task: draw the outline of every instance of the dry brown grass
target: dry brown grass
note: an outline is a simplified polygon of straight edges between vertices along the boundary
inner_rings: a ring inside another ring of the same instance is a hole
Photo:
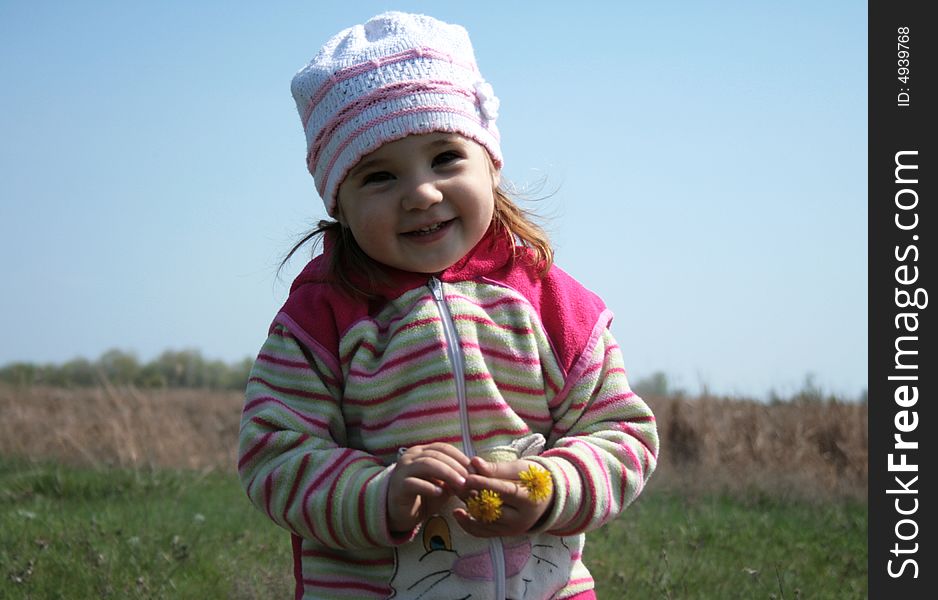
[[[704,492],[722,489],[755,491],[804,499],[823,499],[838,497],[865,500],[868,477],[868,408],[863,404],[822,402],[766,404],[754,401],[708,397],[688,399],[651,397],[646,399],[655,413],[661,437],[661,461],[654,477],[654,485]]]
[[[134,467],[180,467],[190,469],[232,469],[235,462],[239,420],[243,396],[240,392],[206,391],[191,389],[153,390],[109,386],[81,389],[0,386],[0,455],[12,455],[33,459],[51,459],[69,464]]]
[[[847,497],[865,499],[867,480],[867,411],[865,405],[818,403],[766,405],[758,402],[707,397],[690,399],[647,397],[657,417],[662,444],[660,467],[652,480],[655,487],[673,487],[692,493],[722,489],[765,492],[804,498]],[[0,386],[0,455],[56,460],[72,464],[233,470],[242,397],[241,393],[192,390],[143,391],[133,388],[107,386],[93,389],[23,388]]]

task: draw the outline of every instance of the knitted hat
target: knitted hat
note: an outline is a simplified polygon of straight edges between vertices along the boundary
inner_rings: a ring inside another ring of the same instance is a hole
[[[307,66],[294,75],[291,90],[306,133],[308,167],[329,214],[334,216],[338,189],[348,172],[361,158],[384,144],[410,135],[442,131],[457,133],[475,141],[488,150],[495,165],[500,169],[503,163],[495,121],[499,103],[490,86],[480,75],[468,34],[462,26],[445,23],[428,16],[387,11],[362,24],[345,29],[329,40]]]

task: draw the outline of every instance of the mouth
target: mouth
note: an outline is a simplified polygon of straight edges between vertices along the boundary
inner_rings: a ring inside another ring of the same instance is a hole
[[[450,220],[440,221],[415,230],[405,232],[401,235],[412,237],[423,237],[432,235],[444,229],[453,223],[456,219],[448,219]]]

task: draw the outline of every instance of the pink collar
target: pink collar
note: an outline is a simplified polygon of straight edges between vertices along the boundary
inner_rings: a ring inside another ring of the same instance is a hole
[[[472,280],[495,272],[510,264],[515,254],[507,236],[496,233],[493,224],[479,243],[465,256],[442,272],[436,275],[440,280],[448,283]],[[380,298],[391,299],[398,297],[405,292],[426,284],[432,275],[405,271],[382,265],[379,267],[389,276],[386,283],[372,286],[362,277],[351,276],[354,283],[371,292]],[[303,284],[315,282],[325,282],[325,271],[329,252],[333,252],[335,242],[332,235],[325,235],[323,246],[323,253],[310,261],[294,281],[291,287],[291,292]]]

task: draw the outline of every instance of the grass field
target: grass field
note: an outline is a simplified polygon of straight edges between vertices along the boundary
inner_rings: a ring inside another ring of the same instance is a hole
[[[251,506],[233,474],[241,393],[192,390],[142,390],[110,387],[75,389],[0,386],[0,599],[71,598],[263,599],[292,597],[290,538]],[[647,398],[656,415],[662,442],[661,462],[644,494],[619,520],[590,536],[585,558],[596,579],[600,598],[707,599],[850,599],[867,597],[867,413],[864,405],[832,402],[790,402],[771,405],[729,398],[662,398]]]
[[[234,476],[217,472],[201,474],[189,471],[73,468],[56,465],[0,461],[0,563],[3,567],[0,598],[148,598],[251,599],[291,597],[291,563],[289,538],[249,505]],[[765,495],[747,499],[712,493],[690,499],[670,491],[652,489],[617,522],[591,535],[585,558],[595,574],[600,598],[775,598],[866,598],[866,506],[852,501],[826,502],[781,501]]]

